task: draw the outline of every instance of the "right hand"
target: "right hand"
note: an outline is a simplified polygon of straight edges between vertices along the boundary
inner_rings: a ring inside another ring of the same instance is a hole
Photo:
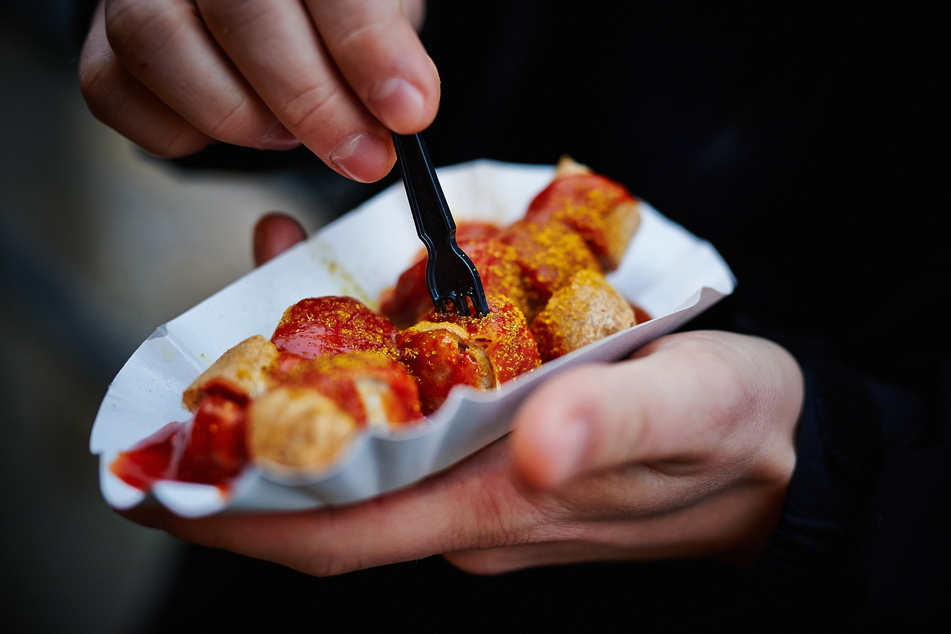
[[[267,0],[100,0],[80,60],[81,91],[95,116],[148,151],[163,157],[183,157],[218,141],[261,149],[289,149],[303,143],[334,170],[359,182],[373,182],[385,176],[396,162],[389,131],[408,134],[423,131],[434,119],[439,103],[439,77],[416,33],[425,12],[423,0],[308,0],[301,2],[274,2]]]

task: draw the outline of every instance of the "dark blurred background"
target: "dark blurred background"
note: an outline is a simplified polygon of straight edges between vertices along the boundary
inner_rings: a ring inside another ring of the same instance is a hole
[[[69,46],[68,2],[1,0],[0,5],[0,334],[0,397],[3,440],[0,444],[0,630],[7,632],[129,632],[151,608],[179,546],[172,540],[112,514],[99,495],[97,461],[88,451],[88,437],[102,396],[123,363],[152,330],[252,268],[250,242],[253,223],[265,210],[280,209],[297,215],[313,230],[327,218],[321,199],[301,178],[283,173],[180,172],[147,156],[90,116],[78,90],[76,50]]]

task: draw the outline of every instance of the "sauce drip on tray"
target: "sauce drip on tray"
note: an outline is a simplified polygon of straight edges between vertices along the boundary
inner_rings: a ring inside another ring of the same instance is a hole
[[[158,480],[172,480],[213,485],[223,488],[237,475],[248,461],[246,434],[248,397],[223,381],[212,381],[206,387],[206,394],[190,420],[167,425],[128,451],[121,453],[111,466],[112,472],[126,483],[142,490],[147,490]]]

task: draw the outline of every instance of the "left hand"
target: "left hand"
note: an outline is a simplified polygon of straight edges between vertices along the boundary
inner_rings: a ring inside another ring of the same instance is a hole
[[[187,521],[161,509],[133,509],[128,517],[190,541],[270,560],[316,575],[328,575],[440,554],[467,571],[492,573],[542,565],[583,561],[707,557],[738,564],[754,563],[775,525],[795,463],[793,437],[803,398],[802,376],[797,363],[785,349],[763,339],[723,332],[685,332],[660,338],[621,363],[580,367],[550,378],[527,399],[515,417],[512,433],[450,469],[403,490],[351,506],[282,514],[221,515]]]

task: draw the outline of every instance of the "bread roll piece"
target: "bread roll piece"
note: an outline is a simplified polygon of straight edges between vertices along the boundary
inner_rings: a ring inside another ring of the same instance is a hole
[[[220,357],[187,388],[183,394],[183,403],[188,411],[194,411],[204,394],[204,386],[214,379],[226,381],[236,389],[253,398],[263,394],[271,384],[270,372],[277,361],[279,353],[275,345],[263,336],[254,335],[231,348]]]
[[[518,303],[529,323],[544,306],[555,291],[568,284],[571,278],[577,271],[588,269],[599,272],[601,268],[598,260],[579,234],[567,225],[554,220],[541,224],[523,219],[512,224],[500,234],[499,239],[514,249],[513,256],[525,288],[526,300]]]
[[[358,427],[357,421],[330,398],[313,389],[297,386],[280,386],[271,390],[251,403],[248,414],[248,448],[253,461],[262,467],[279,470],[306,471],[318,471],[330,465],[344,449],[357,431]]]
[[[544,309],[536,316],[530,327],[537,343],[542,360],[549,361],[624,329],[633,326],[636,322],[634,310],[628,301],[615,289],[611,286],[603,275],[594,271],[584,270],[575,274],[568,285],[555,292]]]
[[[275,386],[250,403],[248,418],[248,441],[250,458],[257,464],[266,468],[311,471],[319,470],[333,462],[358,430],[365,427],[388,430],[421,420],[419,393],[416,383],[401,363],[376,352],[357,351],[308,359],[285,354],[273,378]]]
[[[356,420],[359,426],[367,426],[385,430],[421,420],[419,391],[415,380],[399,361],[375,352],[356,351],[344,354],[320,356],[312,359],[304,359],[297,357],[285,357],[282,361],[280,371],[276,373],[274,380],[279,385],[305,388],[314,390],[329,398]]]

